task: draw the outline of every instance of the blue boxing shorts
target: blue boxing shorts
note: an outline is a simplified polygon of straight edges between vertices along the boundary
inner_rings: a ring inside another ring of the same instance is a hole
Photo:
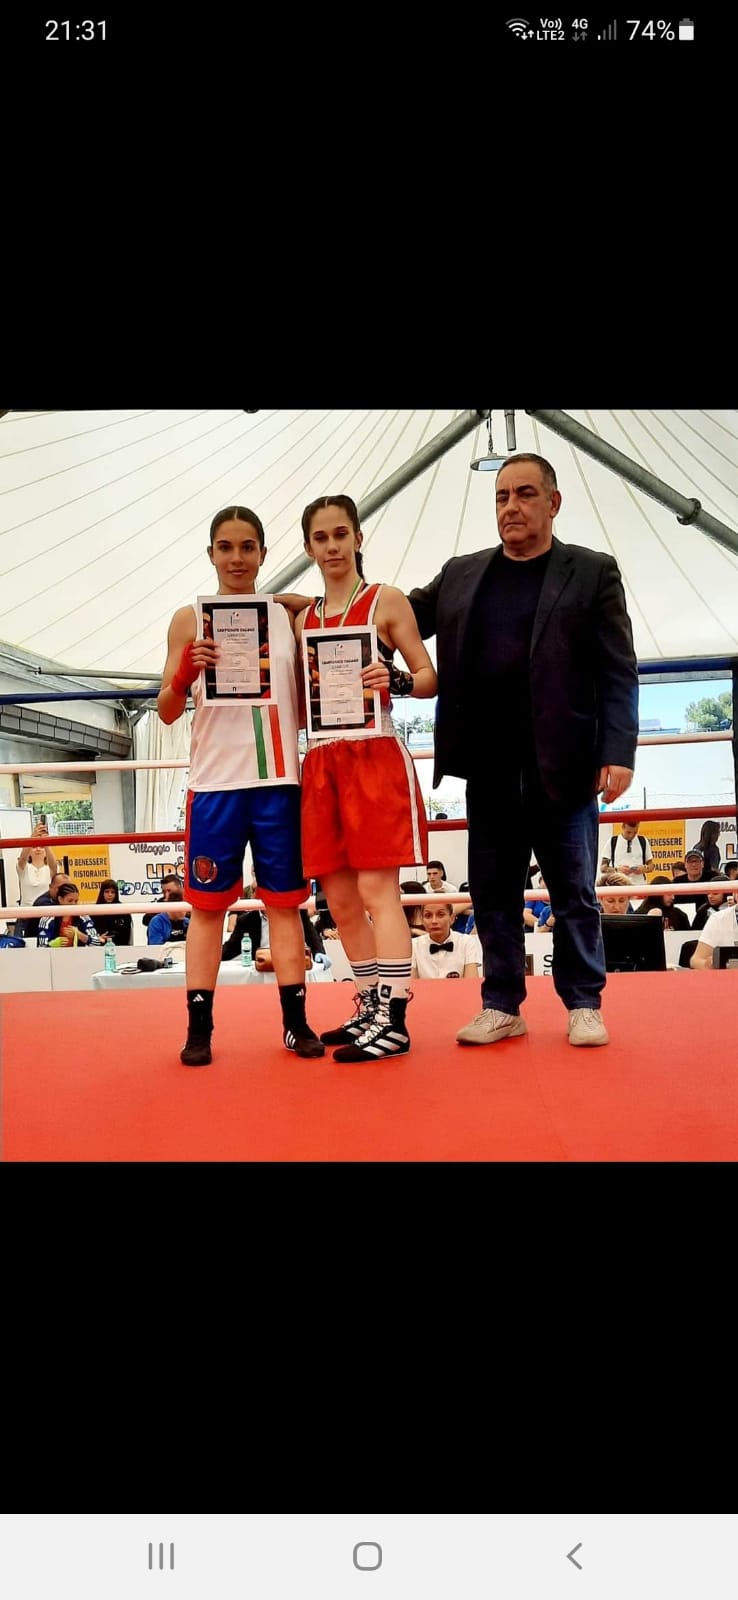
[[[185,830],[185,898],[201,910],[223,911],[243,894],[243,856],[248,843],[251,847],[258,894],[266,905],[297,907],[307,898],[308,888],[302,868],[300,830],[300,787],[295,784],[215,792],[188,791]]]

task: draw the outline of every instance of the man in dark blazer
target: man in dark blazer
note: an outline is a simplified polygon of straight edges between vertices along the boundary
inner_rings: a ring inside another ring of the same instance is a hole
[[[638,732],[638,677],[631,630],[620,573],[613,556],[562,543],[553,536],[553,521],[562,503],[553,467],[540,456],[522,453],[508,458],[496,477],[496,507],[500,547],[449,560],[432,583],[409,594],[422,637],[437,636],[438,699],[436,713],[434,786],[444,774],[466,777],[470,892],[484,955],[481,1013],[456,1035],[460,1043],[487,1044],[527,1032],[519,1007],[526,994],[522,897],[532,848],[544,876],[555,917],[553,975],[556,989],[569,1013],[568,1038],[576,1046],[608,1043],[600,1008],[606,972],[595,880],[599,862],[597,793],[609,804],[630,787]]]

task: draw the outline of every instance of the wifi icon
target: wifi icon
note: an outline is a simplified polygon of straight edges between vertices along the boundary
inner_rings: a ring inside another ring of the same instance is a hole
[[[528,37],[529,25],[527,20],[523,19],[510,19],[506,24],[511,31],[518,37]]]

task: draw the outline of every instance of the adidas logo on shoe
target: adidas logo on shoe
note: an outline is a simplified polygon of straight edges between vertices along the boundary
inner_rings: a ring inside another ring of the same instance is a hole
[[[298,1035],[286,1028],[283,1034],[283,1041],[287,1049],[303,1058],[315,1058],[322,1057],[325,1053],[325,1047],[321,1039],[310,1030],[305,1034]]]
[[[341,1062],[377,1061],[410,1052],[410,1040],[404,1023],[406,1002],[389,1001],[389,1012],[384,1008],[378,1009],[375,1021],[350,1044],[336,1051],[334,1061]]]

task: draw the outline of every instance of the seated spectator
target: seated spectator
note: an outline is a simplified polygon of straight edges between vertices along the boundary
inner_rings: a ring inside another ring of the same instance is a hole
[[[683,881],[687,876],[684,860],[677,860],[672,865],[671,870],[673,882]]]
[[[147,928],[147,943],[151,945],[161,945],[174,942],[185,942],[190,921],[190,914],[182,903],[184,899],[183,889],[175,890],[172,887],[166,896],[166,910],[152,915]]]
[[[72,882],[69,875],[58,871],[51,878],[48,890],[33,901],[33,906],[56,906],[58,893],[62,885]],[[16,936],[29,940],[37,939],[40,919],[16,919],[14,932]]]
[[[473,905],[468,908],[458,908],[452,927],[452,931],[464,934],[476,934],[476,925]],[[468,893],[470,888],[467,880],[459,884],[459,893]]]
[[[608,856],[602,856],[600,864],[600,874],[603,875],[611,870],[611,864]]]
[[[91,917],[98,934],[99,943],[104,944],[110,942],[122,947],[132,944],[132,918],[130,914],[122,913],[116,915],[103,917]],[[120,904],[118,884],[115,880],[107,879],[100,885],[96,904]]]
[[[314,880],[314,894],[316,905],[316,914],[312,920],[313,926],[323,940],[340,940],[340,936],[333,916],[324,893],[318,880]]]
[[[270,944],[268,919],[265,913],[256,909],[235,914],[234,924],[222,946],[221,960],[226,961],[240,957],[242,939],[247,933],[251,940],[253,958],[258,970],[274,970],[269,956],[269,965],[264,965],[263,952],[269,954]],[[319,930],[315,928],[307,912],[304,908],[300,913],[304,934],[306,957],[324,953],[323,939]],[[252,883],[252,899],[256,884]],[[262,961],[257,961],[258,954],[262,954]]]
[[[262,913],[256,909],[251,911],[242,911],[229,918],[229,927],[228,936],[222,946],[221,961],[228,961],[240,957],[242,939],[246,933],[250,936],[253,956],[262,945]]]
[[[720,946],[731,946],[738,945],[738,906],[726,905],[723,909],[710,916],[701,930],[695,950],[690,959],[690,967],[695,970],[711,968],[713,963],[714,950]]]
[[[79,903],[79,887],[70,881],[59,885],[57,897],[57,914],[53,917],[42,918],[39,922],[38,947],[75,947],[79,945],[98,945],[99,941],[95,927],[89,916],[82,914],[74,915],[71,911],[71,907]]]
[[[625,915],[633,913],[633,908],[630,903],[630,893],[632,886],[630,877],[625,874],[615,870],[610,870],[597,880],[597,887],[623,887],[627,892],[620,895],[613,895],[600,899],[600,910],[605,913],[616,915]]]
[[[712,875],[705,868],[704,858],[700,849],[694,848],[687,851],[685,855],[685,873],[683,878],[678,881],[694,884],[701,884]],[[699,910],[707,904],[706,894],[702,892],[695,892],[694,896],[681,895],[677,897],[679,905],[692,920]]]
[[[144,928],[149,926],[161,907],[161,901],[166,902],[171,899],[176,901],[183,899],[183,879],[176,873],[168,873],[160,880],[161,896],[156,909],[143,915],[142,921]]]
[[[445,876],[446,870],[442,860],[432,860],[427,863],[428,880],[421,886],[425,893],[457,893],[456,887],[447,881]]]
[[[539,900],[525,902],[523,914],[524,927],[528,930],[543,929],[552,930],[555,925],[555,918],[552,914],[550,901]],[[546,889],[545,881],[540,873],[536,887]]]
[[[412,939],[419,937],[425,932],[423,922],[423,906],[403,906],[404,914],[410,928]],[[400,889],[402,894],[415,895],[424,894],[425,891],[422,884],[413,880],[408,880],[400,882]]]
[[[453,909],[450,905],[435,903],[422,908],[425,933],[412,944],[412,974],[419,978],[442,978],[479,977],[479,967],[476,957],[479,941],[473,936],[451,932]]]
[[[729,880],[734,881],[738,880],[738,857],[726,859],[724,866],[724,871],[725,877]]]
[[[729,899],[729,903],[733,903],[733,896],[730,892],[730,882],[724,874],[714,872],[706,890],[706,904],[699,909],[693,919],[691,926],[693,931],[699,931],[703,929],[709,919],[723,908],[726,902],[726,895]],[[724,883],[726,888],[718,887]]]
[[[689,916],[680,908],[676,895],[665,890],[662,895],[647,897],[636,908],[636,914],[654,914],[663,916],[664,931],[687,931],[690,927]],[[665,875],[656,875],[650,880],[651,884],[667,884],[672,881]]]

